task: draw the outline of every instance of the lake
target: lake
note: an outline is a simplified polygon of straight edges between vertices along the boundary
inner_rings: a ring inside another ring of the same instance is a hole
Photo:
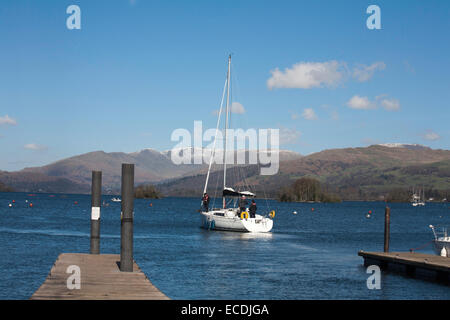
[[[358,250],[383,251],[384,202],[347,202],[332,204],[310,203],[280,203],[274,200],[257,200],[259,214],[275,210],[274,227],[271,234],[247,234],[201,230],[199,213],[200,199],[188,198],[165,198],[156,200],[136,200],[134,226],[134,259],[157,287],[172,299],[450,299],[450,291],[448,286],[391,273],[382,273],[380,290],[369,290],[366,285],[368,276],[361,257],[357,256]],[[90,239],[90,195],[0,193],[0,242],[2,257],[0,261],[0,299],[28,299],[42,283],[59,254],[65,252],[89,253]],[[429,240],[433,238],[429,224],[450,226],[450,208],[448,203],[429,203],[424,207],[414,207],[405,203],[395,203],[391,206],[391,251],[404,251],[422,246],[421,253],[433,253]],[[101,209],[101,253],[120,253],[120,203],[110,202],[111,196],[103,196],[103,200],[110,205]],[[372,213],[370,220],[365,216],[370,209]],[[14,201],[13,208],[7,206]]]

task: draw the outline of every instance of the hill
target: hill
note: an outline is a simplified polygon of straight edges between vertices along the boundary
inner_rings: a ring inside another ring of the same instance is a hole
[[[320,181],[325,191],[336,194],[344,200],[378,200],[383,199],[395,188],[409,189],[415,186],[423,186],[430,191],[439,190],[445,193],[450,191],[450,150],[434,150],[430,148],[416,146],[412,148],[401,146],[393,146],[375,145],[369,147],[326,150],[293,160],[284,161],[280,162],[280,170],[277,175],[269,176],[260,176],[256,167],[241,168],[237,169],[244,178],[238,179],[239,175],[232,171],[229,175],[236,176],[234,183],[241,186],[251,185],[257,194],[276,198],[283,187],[291,185],[297,179],[304,177],[314,178]],[[186,194],[190,190],[192,196],[201,194],[202,189],[205,179],[205,175],[197,175],[176,179],[159,185],[160,190],[165,194],[169,195]],[[221,194],[214,190],[216,185],[221,186],[223,181],[219,171],[210,178],[210,186],[214,193]]]
[[[258,165],[241,165],[228,168],[227,185],[250,190],[261,196],[277,198],[282,188],[292,185],[294,181],[302,177],[313,178],[319,181],[325,193],[337,194],[342,200],[372,200],[383,199],[392,191],[401,189],[407,194],[412,187],[425,187],[427,195],[440,195],[444,197],[450,191],[450,150],[436,150],[419,145],[387,144],[356,148],[331,149],[304,156],[288,151],[280,151],[280,169],[278,174],[271,176],[261,176]],[[194,165],[190,164],[176,165],[172,162],[170,151],[160,152],[149,148],[138,152],[131,153],[95,151],[61,160],[42,167],[27,168],[14,172],[0,172],[0,182],[16,191],[39,192],[90,193],[91,170],[101,170],[103,174],[103,193],[120,193],[121,163],[135,163],[135,185],[154,183],[163,196],[199,196],[203,190],[207,169],[206,164]],[[210,195],[220,195],[223,183],[222,165],[213,165],[208,188]],[[181,151],[193,153],[194,149],[188,148]]]
[[[90,193],[91,173],[94,169],[102,171],[102,180],[103,192],[116,194],[120,192],[121,174],[121,163],[135,163],[135,185],[159,182],[207,171],[207,164],[189,164],[175,165],[171,159],[171,151],[160,152],[152,149],[146,149],[141,151],[132,153],[95,151],[61,160],[41,167],[26,168],[15,172],[0,172],[0,181],[18,191],[33,192]],[[280,151],[280,159],[289,160],[301,157],[298,153],[287,151]],[[194,150],[190,148],[180,150],[181,155],[187,152],[194,156]]]
[[[13,192],[14,190],[13,188],[9,187],[4,184],[0,182],[0,192]]]

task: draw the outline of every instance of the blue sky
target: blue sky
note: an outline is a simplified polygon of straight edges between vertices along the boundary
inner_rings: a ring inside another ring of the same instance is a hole
[[[193,129],[194,120],[203,120],[204,127],[214,128],[216,119],[213,111],[218,108],[226,72],[227,54],[233,53],[233,99],[243,105],[246,113],[233,115],[234,124],[244,128],[280,128],[282,148],[306,154],[332,148],[355,147],[388,142],[419,143],[435,148],[448,149],[450,140],[449,118],[450,84],[450,2],[446,1],[230,1],[153,1],[135,0],[97,1],[45,1],[3,0],[0,4],[0,170],[16,170],[26,167],[46,164],[67,157],[96,150],[132,152],[146,148],[169,150],[177,143],[170,140],[171,132],[178,128]],[[66,27],[67,7],[74,4],[81,8],[81,30],[70,30]],[[369,30],[366,25],[368,5],[377,4],[381,10],[381,30]]]

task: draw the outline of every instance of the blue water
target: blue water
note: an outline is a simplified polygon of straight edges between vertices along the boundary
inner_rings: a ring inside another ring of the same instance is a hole
[[[383,250],[384,210],[385,204],[381,202],[346,202],[338,204],[303,204],[258,200],[259,211],[268,208],[277,210],[272,235],[257,235],[201,230],[197,211],[200,199],[167,198],[156,200],[135,200],[135,225],[134,259],[156,286],[172,299],[450,299],[450,287],[392,273],[382,273],[381,290],[368,290],[366,284],[368,276],[361,257],[357,256],[358,250],[379,251]],[[28,299],[44,280],[58,255],[64,252],[89,253],[90,215],[90,195],[58,195],[38,194],[31,196],[24,193],[0,193],[0,299]],[[391,251],[405,251],[425,244],[433,238],[428,225],[450,225],[450,209],[447,203],[430,203],[424,208],[415,208],[407,204],[391,204]],[[120,203],[113,203],[105,195],[104,198],[110,205],[101,209],[101,253],[120,253]],[[424,247],[420,252],[433,253],[430,245]],[[370,209],[373,213],[369,220],[365,215]],[[7,206],[13,199],[15,203],[11,209]]]

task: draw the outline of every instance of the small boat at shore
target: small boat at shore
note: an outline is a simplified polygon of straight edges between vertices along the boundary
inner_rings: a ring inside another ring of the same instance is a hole
[[[434,236],[433,245],[434,243],[434,249],[437,255],[443,256],[450,257],[450,236],[448,235],[447,228],[445,227],[435,227],[432,225],[428,226],[432,229]]]
[[[422,193],[419,189],[419,194],[417,194],[413,191],[412,201],[412,206],[416,207],[419,206],[425,206],[425,198],[424,189],[422,189]],[[422,196],[423,193],[423,198]]]
[[[249,208],[245,207],[245,211],[241,211],[237,206],[238,199],[243,198],[255,198],[255,193],[244,190],[236,190],[227,186],[227,133],[230,114],[230,90],[231,54],[228,59],[228,67],[227,78],[222,97],[222,101],[219,112],[213,150],[211,154],[210,161],[203,194],[205,195],[207,190],[211,167],[215,152],[217,137],[225,94],[225,90],[227,90],[226,108],[225,139],[223,170],[222,208],[215,208],[211,210],[200,210],[201,222],[202,227],[209,230],[233,231],[240,232],[263,233],[270,232],[273,226],[273,219],[275,215],[275,211],[270,211],[264,216],[256,213],[253,218],[249,213]]]
[[[111,201],[114,202],[121,202],[121,199],[119,198],[112,198]]]

